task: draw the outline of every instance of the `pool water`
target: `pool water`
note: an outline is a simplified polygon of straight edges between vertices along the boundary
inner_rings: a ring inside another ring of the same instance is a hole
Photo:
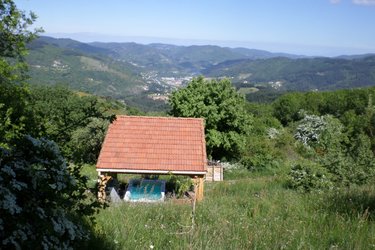
[[[138,202],[136,201],[143,202],[147,202],[164,201],[165,191],[165,181],[161,180],[145,180],[133,179],[129,181],[129,183],[124,199],[127,201]]]

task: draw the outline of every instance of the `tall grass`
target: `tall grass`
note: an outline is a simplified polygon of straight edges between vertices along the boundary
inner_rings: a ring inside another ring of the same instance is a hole
[[[258,175],[257,177],[225,181],[218,183],[205,183],[205,199],[201,202],[197,203],[195,217],[195,226],[191,225],[192,207],[188,204],[183,205],[167,202],[160,204],[113,204],[99,213],[96,218],[97,222],[95,230],[96,240],[109,242],[106,249],[260,249],[375,249],[375,225],[373,212],[375,211],[375,191],[374,186],[369,186],[325,193],[303,194],[284,188],[284,178],[275,176],[264,176]]]

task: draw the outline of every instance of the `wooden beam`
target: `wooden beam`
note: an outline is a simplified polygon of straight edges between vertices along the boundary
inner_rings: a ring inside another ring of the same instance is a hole
[[[199,178],[199,187],[198,185],[199,189],[198,194],[199,194],[197,198],[197,201],[199,201],[203,200],[204,196],[204,178],[205,177],[201,176]]]
[[[204,196],[204,176],[195,176],[193,180],[194,184],[194,189],[196,200],[199,201],[203,200]]]

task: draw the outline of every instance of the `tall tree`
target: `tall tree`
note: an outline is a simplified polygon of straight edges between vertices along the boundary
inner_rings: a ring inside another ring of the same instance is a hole
[[[207,148],[207,152],[209,156],[215,159],[227,158],[226,159],[238,158],[240,152],[244,149],[245,143],[245,135],[248,134],[251,128],[252,118],[245,110],[245,101],[243,96],[236,92],[229,80],[225,79],[220,81],[212,80],[205,80],[202,76],[192,80],[188,86],[173,93],[170,98],[171,112],[172,116],[205,118],[205,127]]]
[[[31,123],[32,118],[27,110],[26,106],[28,97],[28,90],[21,84],[26,77],[26,73],[27,65],[24,61],[24,57],[27,52],[26,48],[26,44],[34,38],[40,30],[39,29],[32,31],[28,29],[37,17],[32,13],[27,14],[16,7],[15,3],[11,0],[0,0],[0,126],[0,145],[6,146],[10,141],[23,133],[27,130],[32,131],[34,126]]]
[[[41,29],[36,29],[30,32],[29,27],[36,20],[36,16],[32,11],[28,14],[18,9],[12,0],[0,0],[0,73],[0,79],[2,83],[6,79],[10,80],[21,79],[25,76],[23,71],[19,74],[14,74],[14,70],[21,70],[28,66],[24,62],[24,57],[27,53],[26,44],[36,37],[37,33],[41,31]]]

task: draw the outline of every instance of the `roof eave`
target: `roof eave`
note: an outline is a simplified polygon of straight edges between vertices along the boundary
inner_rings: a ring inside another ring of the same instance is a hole
[[[139,174],[161,174],[168,175],[166,174],[186,175],[206,175],[207,171],[182,171],[170,170],[172,171],[164,170],[151,170],[131,169],[126,169],[106,168],[96,168],[96,171],[99,172],[107,172],[120,173]]]

